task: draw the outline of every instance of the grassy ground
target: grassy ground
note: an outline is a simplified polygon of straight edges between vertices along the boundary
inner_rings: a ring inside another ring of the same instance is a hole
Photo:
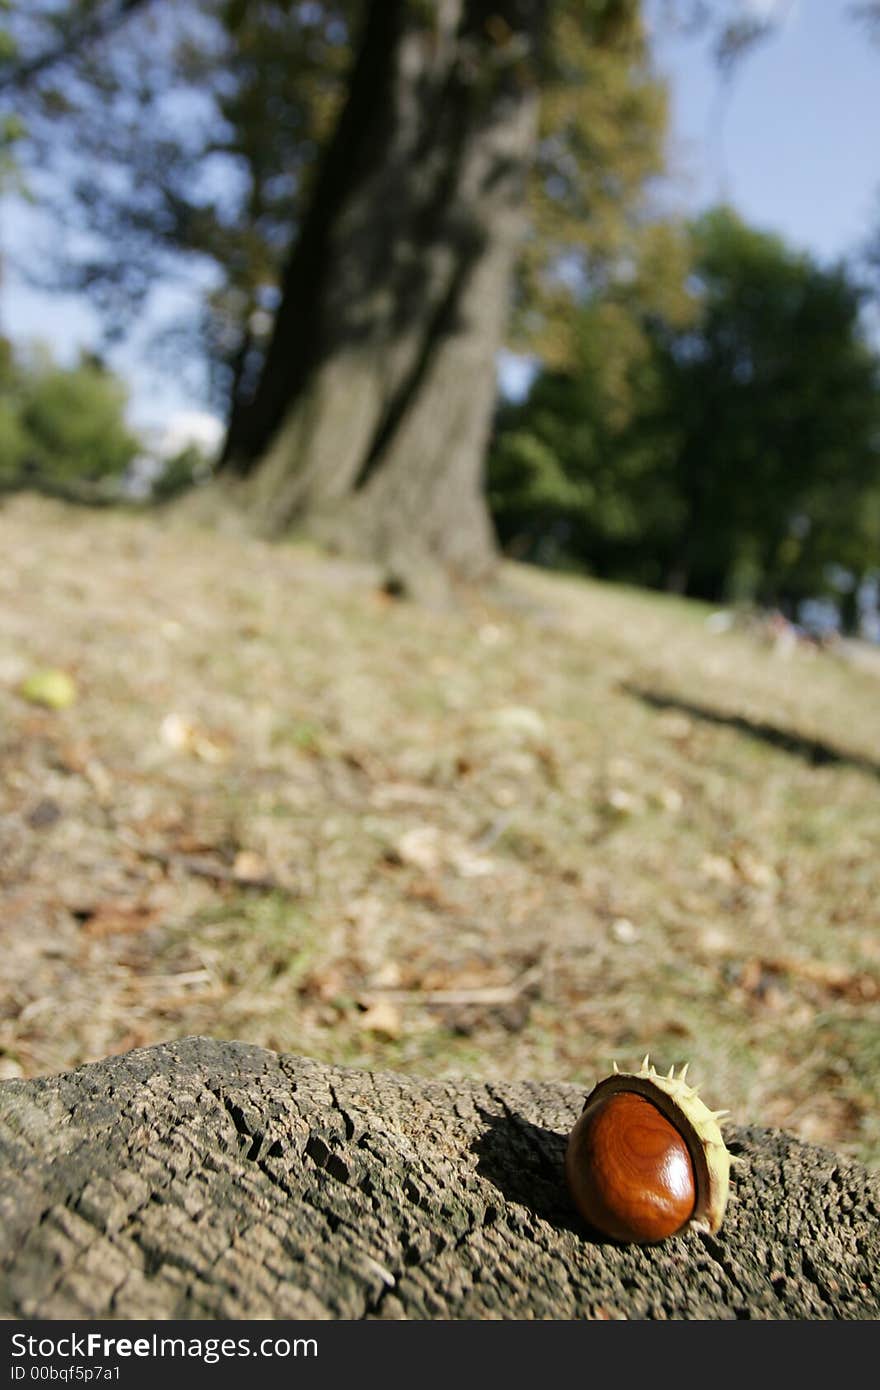
[[[147,517],[72,509],[23,497],[0,510],[0,881],[3,963],[0,985],[0,1076],[45,1074],[149,1042],[205,1032],[340,1062],[426,1073],[594,1081],[612,1062],[636,1066],[646,1051],[662,1068],[686,1060],[710,1105],[730,1107],[736,1121],[774,1125],[880,1164],[880,787],[880,676],[829,653],[781,650],[744,631],[716,632],[702,606],[505,565],[490,594],[466,596],[456,614],[424,611],[381,594],[370,571],[330,561],[303,547],[245,541]],[[40,667],[64,668],[76,680],[76,702],[55,711],[21,698],[21,680]]]

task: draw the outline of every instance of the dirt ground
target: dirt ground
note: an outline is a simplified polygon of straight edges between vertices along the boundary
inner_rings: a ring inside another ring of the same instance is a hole
[[[593,1081],[612,1065],[689,1063],[709,1105],[729,1107],[736,1122],[775,1125],[875,1165],[880,1163],[880,678],[876,665],[736,628],[701,605],[504,564],[490,591],[462,595],[459,610],[435,613],[387,596],[370,569],[333,561],[302,545],[242,540],[159,515],[78,509],[25,496],[0,507],[0,1076],[45,1075],[146,1043],[194,1034],[238,1039],[335,1062],[426,1074]],[[22,684],[45,669],[67,672],[75,699],[57,709]]]

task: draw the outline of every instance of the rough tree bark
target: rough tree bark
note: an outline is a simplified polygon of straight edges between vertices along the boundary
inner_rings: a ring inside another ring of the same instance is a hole
[[[572,1208],[561,1177],[565,1139],[582,1106],[584,1088],[569,1084],[501,1084],[423,1080],[337,1068],[244,1045],[195,1038],[114,1057],[57,1077],[0,1084],[0,1315],[8,1318],[635,1319],[873,1319],[880,1316],[880,1180],[862,1166],[771,1129],[733,1127],[727,1141],[738,1158],[727,1217],[715,1237],[691,1233],[648,1248],[592,1240]]]
[[[482,490],[483,463],[496,393],[495,360],[503,335],[512,265],[523,222],[524,179],[536,137],[537,97],[534,64],[547,8],[544,0],[377,0],[369,6],[345,107],[320,169],[310,207],[287,268],[272,337],[254,395],[233,412],[221,464],[227,477],[248,479],[237,497],[265,532],[280,534],[294,524],[341,548],[377,560],[408,587],[422,588],[434,570],[469,579],[484,577],[494,560],[494,541]]]

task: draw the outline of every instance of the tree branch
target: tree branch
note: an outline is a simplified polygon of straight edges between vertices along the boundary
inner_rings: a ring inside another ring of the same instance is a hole
[[[56,44],[29,58],[12,62],[5,72],[0,68],[0,92],[20,92],[25,90],[49,70],[76,57],[85,47],[109,36],[136,12],[150,4],[152,0],[113,0],[113,3],[98,7],[80,18]]]

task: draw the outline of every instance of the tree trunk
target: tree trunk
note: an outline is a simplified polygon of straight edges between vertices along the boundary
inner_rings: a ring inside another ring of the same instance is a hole
[[[376,0],[369,8],[345,108],[323,161],[307,216],[287,269],[272,339],[253,398],[237,414],[224,449],[224,470],[246,480],[240,498],[265,532],[304,528],[335,545],[380,561],[405,585],[420,587],[425,574],[436,568],[467,579],[482,577],[493,564],[494,543],[482,486],[483,463],[496,393],[495,362],[504,329],[512,264],[522,227],[525,176],[536,135],[537,94],[531,66],[545,11],[545,0]]]
[[[732,1174],[732,1195],[721,1229],[713,1236],[692,1232],[653,1246],[602,1244],[588,1234],[571,1204],[562,1175],[565,1145],[588,1088],[567,1084],[427,1080],[327,1066],[243,1044],[194,1038],[113,1057],[62,1076],[0,1083],[0,1316],[9,1319],[488,1319],[876,1319],[880,1314],[880,1184],[865,1167],[771,1129],[730,1127],[726,1142],[739,1161]]]

